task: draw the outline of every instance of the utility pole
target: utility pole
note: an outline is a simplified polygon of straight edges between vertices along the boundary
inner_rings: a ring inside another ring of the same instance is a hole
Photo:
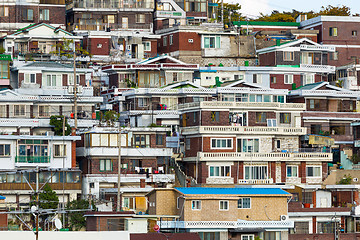
[[[36,170],[36,214],[35,218],[36,218],[35,222],[36,226],[35,237],[36,235],[36,240],[38,240],[39,230],[39,167],[37,167]]]
[[[121,126],[119,121],[119,126],[118,143],[118,153],[118,180],[117,185],[118,183],[117,196],[117,211],[118,213],[121,209],[120,202],[121,193],[120,191],[121,185]]]
[[[65,226],[65,174],[64,170],[65,166],[65,157],[64,159],[65,153],[65,144],[64,140],[65,132],[65,114],[63,117],[63,143],[62,148],[58,149],[62,152],[60,153],[63,158],[63,226]]]
[[[73,63],[74,77],[74,132],[75,134],[73,135],[76,135],[77,125],[77,84],[76,67],[76,54],[75,39],[73,43],[74,45]]]
[[[223,0],[221,2],[221,23],[224,24],[224,13]]]

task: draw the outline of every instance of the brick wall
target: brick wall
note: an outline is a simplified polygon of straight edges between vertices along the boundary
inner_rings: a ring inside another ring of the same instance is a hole
[[[248,126],[267,126],[267,122],[266,121],[261,123],[256,122],[256,113],[258,112],[250,112],[249,110],[248,115]],[[266,112],[266,119],[276,119],[276,113],[274,112]]]
[[[275,60],[275,52],[269,52],[271,53],[260,54],[259,57],[259,65],[262,66],[274,66],[276,65]]]
[[[40,73],[36,73],[36,83],[39,84],[40,88],[42,85],[42,74]]]
[[[95,55],[109,55],[110,53],[110,39],[108,38],[90,38],[89,40],[89,44],[90,54]]]
[[[306,162],[301,162],[300,165],[299,172],[299,176],[301,179],[301,183],[306,183]]]
[[[201,114],[201,125],[204,126],[228,126],[229,124],[229,111],[218,111],[219,113],[219,121],[211,121],[211,111],[202,111]]]
[[[231,138],[232,140],[232,148],[230,149],[212,149],[211,146],[211,139],[214,137],[203,137],[203,152],[236,152],[236,137],[215,137],[218,139],[224,138],[227,139]]]
[[[200,137],[192,137],[194,138],[189,138],[190,140],[190,149],[188,150],[185,149],[185,156],[188,157],[193,157],[197,156],[197,152],[202,151],[202,138]],[[187,136],[185,139],[185,143],[186,142],[186,138],[188,138]]]

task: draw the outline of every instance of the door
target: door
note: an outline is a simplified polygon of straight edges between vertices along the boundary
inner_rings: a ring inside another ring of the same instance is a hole
[[[295,118],[295,127],[301,127],[301,117],[297,116]]]

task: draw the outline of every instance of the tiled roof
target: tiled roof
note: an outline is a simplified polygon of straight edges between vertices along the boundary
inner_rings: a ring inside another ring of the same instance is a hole
[[[319,85],[325,83],[323,82],[315,82],[317,83],[313,83],[305,85],[301,87],[301,90],[311,90],[316,87],[319,86]]]
[[[0,200],[2,200],[6,199],[6,197],[0,195]]]
[[[57,68],[73,68],[73,66],[68,64],[64,64],[56,62],[32,62],[23,66],[26,67],[40,67]]]
[[[190,187],[188,188],[175,188],[175,189],[184,194],[194,194],[198,195],[205,194],[212,194],[225,195],[229,194],[234,195],[285,195],[289,194],[289,193],[279,188],[218,188],[196,187]]]

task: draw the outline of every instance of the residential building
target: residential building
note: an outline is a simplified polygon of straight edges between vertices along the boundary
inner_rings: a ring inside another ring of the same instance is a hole
[[[359,23],[360,21],[360,17],[356,16],[319,16],[314,18],[300,22],[300,28],[305,29],[313,29],[319,31],[318,38],[317,42],[325,46],[335,47],[336,51],[331,52],[328,56],[327,60],[329,65],[337,67],[353,63],[357,63],[360,50],[360,42],[358,38],[358,34],[360,31]]]
[[[8,89],[10,86],[10,64],[12,60],[11,55],[7,54],[0,54],[0,86],[3,88],[7,87]]]
[[[119,132],[119,128],[105,127],[100,127],[81,133],[82,141],[77,144],[77,158],[80,168],[83,172],[83,196],[87,197],[90,195],[101,202],[110,204],[116,210],[117,188],[121,187],[121,206],[123,210],[130,210],[138,212],[144,212],[148,209],[145,199],[145,194],[155,187],[165,187],[169,184],[174,183],[175,178],[169,163],[172,153],[171,149],[166,147],[166,132],[171,129],[160,127],[156,127],[128,128],[122,129],[121,140],[121,157],[119,160],[119,148],[118,144]],[[121,161],[121,185],[118,187],[118,171],[119,161]]]
[[[309,184],[320,183],[327,177],[327,163],[332,161],[332,155],[328,150],[318,149],[300,148],[300,137],[306,135],[306,128],[301,126],[301,114],[306,108],[305,103],[290,103],[286,102],[287,90],[261,88],[260,86],[249,85],[239,80],[237,85],[233,83],[231,87],[217,88],[217,96],[211,101],[192,102],[179,105],[178,110],[181,114],[180,123],[182,136],[184,137],[184,156],[182,164],[187,175],[196,179],[198,184],[204,185],[223,184],[261,184],[284,183],[305,183]]]
[[[357,91],[360,90],[360,65],[358,64],[353,63],[353,64],[346,65],[344,66],[340,66],[336,68],[336,73],[334,77],[330,79],[330,83],[333,85],[345,88],[345,89]]]
[[[293,228],[293,222],[288,220],[287,202],[290,194],[278,188],[201,188],[194,187],[190,188],[160,189],[155,189],[147,194],[149,205],[149,215],[159,215],[158,224],[162,232],[174,231],[177,229],[187,232],[197,232],[201,239],[217,239],[221,240],[230,239],[254,239],[259,236],[262,239],[287,239],[288,235],[288,229]],[[170,216],[175,214],[175,218]]]
[[[334,157],[333,161],[336,162],[344,161],[340,159],[347,157],[342,153],[352,155],[354,144],[354,137],[351,123],[359,120],[360,115],[357,110],[357,101],[359,94],[356,92],[330,85],[328,82],[321,82],[317,83],[306,85],[299,89],[289,92],[290,101],[296,103],[301,103],[306,105],[306,110],[302,114],[302,126],[307,128],[307,134],[313,134],[332,137],[335,140],[330,144]],[[305,147],[309,147],[308,143],[304,146]]]
[[[0,32],[1,36],[7,35],[27,26],[30,24],[43,22],[49,24],[51,24],[56,27],[63,26],[65,25],[65,0],[10,0],[6,1],[3,1],[0,8],[1,15]]]
[[[75,36],[71,33],[66,31],[60,27],[56,27],[53,25],[41,22],[43,23],[32,24],[17,30],[15,33],[9,34],[3,37],[2,42],[6,54],[10,54],[15,59],[22,61],[27,60],[25,61],[33,60],[40,61],[59,60],[60,58],[58,52],[60,52],[60,48],[65,48],[66,41],[69,41],[69,48],[73,49],[72,45],[74,41],[76,45],[80,45],[81,37]]]

